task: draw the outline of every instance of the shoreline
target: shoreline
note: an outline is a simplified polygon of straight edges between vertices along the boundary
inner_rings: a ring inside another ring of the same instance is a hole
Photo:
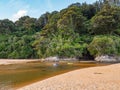
[[[101,62],[93,60],[70,60],[72,59],[69,60],[65,59],[67,60],[63,60],[61,59],[57,61],[53,60],[53,61],[52,60],[40,59],[0,59],[0,65],[5,65],[18,64],[32,63],[43,62],[73,62],[87,63],[108,63],[112,64],[116,63],[120,63],[120,61],[112,61],[106,62],[108,61]]]
[[[120,76],[119,78],[120,72],[120,62],[119,64],[115,64],[106,66],[94,67],[87,68],[75,70],[70,72],[55,76],[44,80],[40,81],[37,82],[26,86],[18,89],[16,90],[120,90]]]
[[[0,59],[0,65],[4,65],[17,64],[27,63],[31,63],[44,62],[55,62],[57,61],[48,61],[41,59]],[[85,60],[78,61],[80,60],[76,61],[78,60],[74,61],[74,60],[67,61],[69,60],[64,61],[66,60],[62,60],[56,62],[74,62],[88,63],[93,63],[97,61],[92,60],[86,61],[88,60],[83,61]]]
[[[41,60],[39,59],[0,59],[0,65],[4,65],[17,64],[27,63],[36,62],[41,62]]]

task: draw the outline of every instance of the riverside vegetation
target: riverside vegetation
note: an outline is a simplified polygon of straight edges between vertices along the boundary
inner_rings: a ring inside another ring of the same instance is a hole
[[[98,2],[96,2],[92,4],[82,3],[83,4],[77,3],[73,4],[64,9],[60,11],[47,12],[39,17],[38,19],[27,16],[22,17],[18,20],[15,22],[13,22],[7,19],[1,20],[0,21],[0,58],[4,58],[15,59],[19,58],[20,59],[44,58],[52,56],[57,56],[61,58],[71,58],[88,59],[92,59],[98,56],[104,55],[108,55],[119,56],[120,52],[120,7],[112,5],[110,5],[106,2],[96,1]]]

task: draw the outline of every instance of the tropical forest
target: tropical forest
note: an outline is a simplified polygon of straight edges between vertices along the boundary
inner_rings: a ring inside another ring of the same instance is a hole
[[[68,58],[89,59],[93,59],[98,56],[104,55],[119,56],[120,54],[120,7],[118,6],[109,4],[109,2],[96,1],[96,2],[91,4],[83,3],[74,3],[63,9],[59,11],[47,12],[43,14],[38,18],[34,18],[29,16],[24,16],[20,18],[16,21],[14,22],[8,19],[6,19],[0,20],[0,58],[9,59],[35,59],[46,58],[52,56],[56,56],[60,58]]]

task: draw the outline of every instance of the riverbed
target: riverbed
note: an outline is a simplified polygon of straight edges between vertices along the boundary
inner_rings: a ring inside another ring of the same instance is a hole
[[[116,63],[118,64],[114,64],[105,66],[91,67],[87,68],[79,69],[72,71],[59,75],[53,77],[40,81],[36,82],[21,88],[17,89],[18,90],[120,90],[120,63]]]

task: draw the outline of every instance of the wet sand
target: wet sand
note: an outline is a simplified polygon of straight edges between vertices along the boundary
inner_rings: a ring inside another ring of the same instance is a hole
[[[37,59],[0,59],[0,65],[4,65],[15,64],[27,63],[32,62],[39,62],[41,60]]]
[[[37,82],[19,89],[17,90],[120,90],[120,64],[112,64],[114,65],[102,66],[98,67],[94,67],[82,69],[77,70],[73,71],[60,75],[52,77],[42,81]]]

